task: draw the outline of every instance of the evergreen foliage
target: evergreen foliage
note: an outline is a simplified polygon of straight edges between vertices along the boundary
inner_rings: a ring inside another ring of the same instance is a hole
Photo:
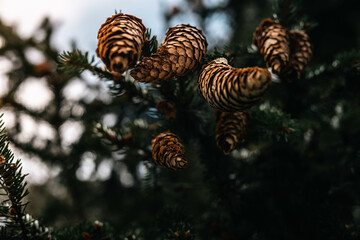
[[[12,152],[9,148],[9,143],[3,126],[2,115],[0,115],[0,187],[1,195],[5,197],[1,203],[0,209],[1,223],[5,225],[0,227],[0,235],[1,239],[22,239],[26,240],[35,239],[44,239],[50,236],[47,229],[39,225],[38,221],[34,219],[29,215],[24,212],[29,202],[25,198],[29,193],[28,188],[27,190],[25,179],[26,175],[22,174],[21,160],[14,160],[14,156]]]

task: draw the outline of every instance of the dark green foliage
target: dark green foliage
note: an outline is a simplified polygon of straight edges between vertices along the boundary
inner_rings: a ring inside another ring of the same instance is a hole
[[[94,55],[89,59],[88,52],[83,53],[79,50],[75,50],[70,52],[65,52],[59,55],[58,60],[58,69],[60,73],[64,74],[68,74],[72,76],[80,76],[81,73],[86,70],[90,71],[93,74],[101,79],[103,79],[109,83],[110,91],[114,96],[122,96],[126,91],[126,96],[131,98],[136,97],[142,100],[146,101],[146,103],[151,103],[154,101],[150,93],[146,93],[134,79],[130,78],[129,75],[123,76],[118,76],[101,68],[97,67],[97,64],[94,63],[95,59]]]
[[[112,76],[109,72],[108,75],[106,72],[94,66],[92,66],[95,60],[95,56],[92,56],[90,60],[88,58],[88,51],[84,54],[77,50],[72,51],[74,52],[69,52],[69,51],[62,53],[64,54],[59,55],[58,61],[59,65],[58,64],[58,69],[60,72],[64,71],[70,74],[75,73],[79,74],[85,70],[88,70],[95,74],[100,74],[99,77],[104,78],[108,77],[108,78]]]
[[[172,207],[168,207],[163,210],[159,215],[156,220],[158,227],[158,232],[160,239],[169,240],[174,240],[172,239],[181,240],[191,240],[196,239],[193,230],[193,226],[192,222],[189,218],[189,216],[186,216],[182,210]],[[170,219],[173,221],[163,221],[166,219]]]
[[[3,126],[2,115],[0,115],[0,193],[4,198],[1,203],[0,210],[0,217],[1,215],[0,223],[5,225],[0,227],[0,239],[25,239],[23,240],[32,239],[46,239],[50,232],[46,228],[39,226],[39,222],[24,212],[29,202],[25,198],[29,193],[25,179],[26,174],[22,174],[22,165],[20,160],[14,161],[14,156],[12,152],[9,148],[9,143]]]
[[[25,215],[24,211],[28,202],[24,201],[24,197],[29,193],[26,188],[26,184],[24,180],[25,176],[21,172],[21,165],[20,160],[14,161],[13,153],[9,149],[6,135],[4,131],[2,119],[1,120],[2,114],[0,117],[0,161],[1,159],[0,168],[0,188],[1,194],[5,196],[0,209],[0,215],[3,217],[2,222],[6,224],[7,229],[12,232],[12,236],[18,237],[22,236],[24,239],[28,238],[28,233],[29,231],[23,218]]]
[[[275,108],[267,108],[265,104],[264,110],[256,109],[251,110],[251,123],[255,125],[253,130],[255,131],[255,135],[267,141],[270,140],[283,141],[287,142],[290,136],[297,136],[301,134],[300,128],[300,124],[294,120],[290,118],[290,115],[282,113],[282,112]]]
[[[114,232],[114,229],[109,226],[108,225],[98,221],[93,221],[95,222],[88,222],[77,225],[70,228],[68,228],[62,229],[53,233],[54,237],[54,239],[61,240],[80,240],[78,239],[87,240],[119,240],[122,238],[118,237],[117,237],[110,233],[110,232]]]
[[[281,24],[289,29],[298,29],[302,30],[303,29],[308,31],[317,26],[318,25],[314,22],[309,20],[309,17],[305,14],[304,13],[302,7],[302,1],[294,0],[279,0],[274,2],[273,9],[273,18],[281,23]]]
[[[145,37],[146,40],[144,45],[142,49],[141,59],[144,57],[150,57],[151,55],[157,51],[158,45],[157,36],[152,36],[151,38],[151,29],[147,29]]]

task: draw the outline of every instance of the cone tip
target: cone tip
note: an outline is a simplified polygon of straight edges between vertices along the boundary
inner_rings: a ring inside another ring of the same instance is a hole
[[[228,64],[228,60],[227,59],[222,57],[223,58],[218,58],[214,60],[217,64],[218,63]]]

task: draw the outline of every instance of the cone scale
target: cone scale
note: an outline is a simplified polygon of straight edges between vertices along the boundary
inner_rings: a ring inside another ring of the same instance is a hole
[[[173,133],[169,132],[163,132],[156,136],[152,141],[152,156],[156,164],[157,164],[165,168],[176,170],[182,169],[188,167],[188,162],[185,156],[183,145],[179,137]]]
[[[150,57],[146,57],[140,61],[137,65],[131,72],[131,76],[135,79],[142,82],[150,83],[168,80],[174,77],[180,77],[192,72],[199,67],[199,65],[206,53],[207,45],[206,39],[201,30],[193,26],[186,24],[182,24],[168,29],[164,40],[161,47]]]
[[[272,72],[278,75],[285,67],[289,63],[290,57],[290,52],[288,30],[279,23],[268,18],[262,21],[254,33],[253,43],[258,47],[260,54],[263,55],[268,67],[272,69]]]
[[[313,54],[312,45],[309,36],[303,31],[293,30],[289,32],[290,42],[290,46],[291,52],[289,64],[284,69],[281,74],[282,78],[290,82],[296,80],[300,80],[301,76],[304,71],[306,66],[310,60]]]
[[[104,63],[108,70],[121,74],[130,68],[132,68],[140,58],[142,48],[145,42],[145,37],[146,27],[143,25],[142,20],[134,16],[121,13],[119,13],[108,18],[104,24],[102,24],[98,32],[98,46],[96,50],[97,55]]]
[[[248,120],[248,112],[226,112],[216,111],[216,141],[218,148],[222,150],[224,153],[226,155],[236,148],[245,138],[246,134],[246,128]]]
[[[198,78],[198,88],[200,93],[206,102],[208,102],[212,107],[221,111],[230,112],[234,112],[243,111],[250,108],[254,105],[259,102],[271,83],[271,75],[267,69],[256,67],[251,67],[239,69],[230,66],[225,58],[218,58],[203,66],[203,67]]]

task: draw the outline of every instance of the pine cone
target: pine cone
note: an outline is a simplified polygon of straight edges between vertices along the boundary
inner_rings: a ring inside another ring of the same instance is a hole
[[[234,68],[230,66],[225,58],[218,58],[203,66],[198,79],[198,85],[199,91],[203,97],[210,105],[216,109],[227,112],[236,112],[243,111],[250,108],[258,102],[268,88],[271,82],[271,74],[265,69],[257,67],[251,67],[240,69]]]
[[[160,165],[165,168],[173,169],[174,170],[186,168],[188,165],[184,152],[183,145],[181,141],[174,133],[169,132],[165,132],[159,134],[156,138],[152,140],[152,155],[154,159],[156,164]]]
[[[293,30],[289,32],[291,53],[290,57],[290,61],[286,68],[285,67],[280,76],[290,82],[296,80],[300,79],[301,75],[304,71],[305,67],[310,60],[312,56],[313,52],[311,42],[309,36],[303,31]]]
[[[248,112],[226,112],[216,111],[216,139],[217,145],[226,155],[236,148],[239,143],[245,138],[246,132],[246,127],[248,119]]]
[[[166,119],[175,119],[177,114],[177,110],[175,105],[173,102],[166,100],[160,100],[156,105],[155,107],[159,113],[164,115]]]
[[[198,67],[206,53],[207,46],[207,42],[201,30],[188,24],[182,24],[168,29],[166,33],[166,37],[163,42],[161,47],[150,57],[145,57],[131,72],[131,76],[137,80],[143,82],[156,82],[170,79],[176,76],[179,77],[183,76],[193,71]]]
[[[268,18],[263,20],[254,33],[254,37],[253,42],[258,48],[261,54],[263,55],[268,67],[271,67],[273,72],[274,73],[279,75],[282,70],[289,62],[290,55],[289,38],[287,29],[277,22]]]
[[[96,50],[97,55],[104,63],[109,70],[121,74],[125,71],[134,66],[139,59],[141,54],[141,51],[145,41],[145,37],[146,27],[143,25],[142,20],[134,16],[121,13],[119,13],[108,18],[105,23],[101,26],[98,32],[98,47]]]
[[[39,77],[43,77],[52,73],[53,72],[53,68],[49,62],[44,62],[33,66],[33,71],[35,76]]]

